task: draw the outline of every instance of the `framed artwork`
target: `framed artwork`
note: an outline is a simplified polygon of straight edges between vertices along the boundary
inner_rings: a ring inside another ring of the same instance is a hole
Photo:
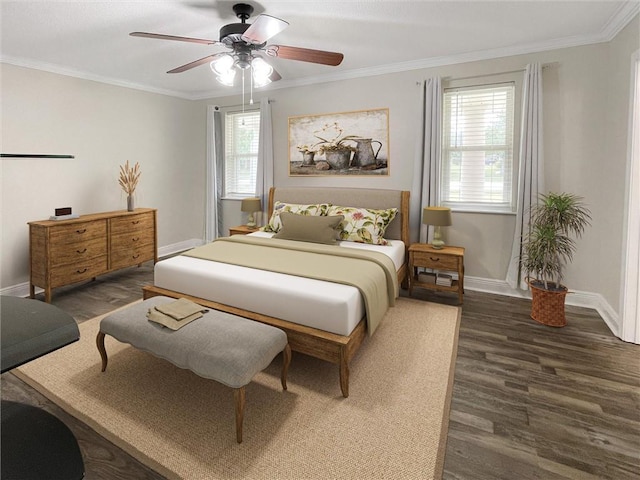
[[[289,117],[289,176],[346,175],[389,175],[389,108],[378,109],[326,114]]]

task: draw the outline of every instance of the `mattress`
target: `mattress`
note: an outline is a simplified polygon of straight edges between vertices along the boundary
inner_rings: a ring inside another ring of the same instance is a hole
[[[364,316],[365,310],[363,299],[356,287],[222,263],[180,255],[158,262],[154,268],[154,284],[159,287],[217,302],[341,335],[349,335]],[[398,270],[404,264],[405,252],[404,242],[392,239],[389,246],[368,245],[351,242],[339,242],[340,247],[364,249],[381,252],[389,256]],[[254,232],[253,236],[273,236],[264,232]]]

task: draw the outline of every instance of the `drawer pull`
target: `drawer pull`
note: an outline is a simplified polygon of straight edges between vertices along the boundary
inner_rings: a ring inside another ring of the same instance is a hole
[[[87,231],[86,227],[85,229],[78,229],[77,228],[76,233],[81,234],[85,233]]]
[[[82,249],[84,250],[77,250],[77,253],[81,254],[86,252],[87,250],[87,248]]]
[[[85,273],[88,269],[89,268],[85,268],[81,270],[78,269],[77,272],[79,274]]]
[[[429,257],[431,261],[437,262],[441,260],[440,259],[439,257]]]
[[[132,241],[135,242],[139,241],[139,237],[134,237],[133,236]]]
[[[137,254],[132,256],[133,259],[137,259],[140,255],[141,254]]]
[[[130,222],[134,225],[136,225],[140,223],[140,220],[138,220]]]

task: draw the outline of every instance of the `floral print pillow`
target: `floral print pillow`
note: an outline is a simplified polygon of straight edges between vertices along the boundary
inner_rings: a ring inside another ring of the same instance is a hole
[[[326,203],[318,204],[289,204],[278,201],[275,201],[272,215],[267,225],[262,228],[263,231],[268,232],[278,233],[282,227],[282,223],[280,217],[280,213],[284,212],[288,212],[300,215],[313,216],[326,216],[331,204]]]
[[[328,215],[344,215],[344,219],[338,227],[340,240],[369,244],[388,245],[388,242],[383,237],[388,226],[395,217],[398,210],[397,208],[385,209],[381,210],[351,207],[331,206],[328,211]]]

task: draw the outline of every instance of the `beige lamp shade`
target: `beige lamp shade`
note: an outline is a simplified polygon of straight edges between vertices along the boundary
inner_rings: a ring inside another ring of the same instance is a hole
[[[241,211],[246,212],[253,213],[262,210],[261,203],[261,199],[256,197],[254,198],[246,198],[242,200],[241,207]]]
[[[422,223],[435,226],[448,226],[452,225],[451,214],[450,208],[444,207],[424,207],[423,212]]]

